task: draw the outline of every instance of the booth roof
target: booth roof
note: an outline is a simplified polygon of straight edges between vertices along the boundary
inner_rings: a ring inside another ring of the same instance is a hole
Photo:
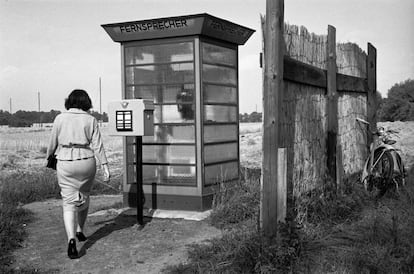
[[[255,30],[242,26],[220,18],[205,13],[182,16],[159,18],[101,25],[109,35],[113,41],[122,43],[125,42],[166,38],[188,36],[194,35],[205,36],[239,45],[245,44]]]

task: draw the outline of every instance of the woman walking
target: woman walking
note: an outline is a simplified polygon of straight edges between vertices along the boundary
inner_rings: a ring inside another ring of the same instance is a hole
[[[108,164],[97,121],[94,117],[87,112],[92,108],[91,100],[86,91],[77,89],[71,92],[65,103],[65,107],[67,111],[60,114],[54,120],[50,141],[47,151],[48,156],[54,154],[58,160],[56,169],[57,173],[58,183],[61,189],[61,193],[63,204],[63,218],[68,240],[68,256],[72,259],[78,258],[78,254],[75,237],[80,241],[87,241],[87,237],[82,233],[88,213],[89,205],[89,196],[96,172],[95,156],[102,166],[104,173],[104,180],[109,181],[110,175]]]

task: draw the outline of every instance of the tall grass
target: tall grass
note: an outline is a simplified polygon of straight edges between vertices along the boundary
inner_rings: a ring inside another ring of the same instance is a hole
[[[414,273],[414,170],[411,169],[408,179],[408,185],[397,193],[387,193],[385,197],[378,200],[370,200],[364,206],[357,219],[351,222],[344,222],[334,226],[322,234],[308,233],[314,237],[308,246],[313,247],[313,251],[307,253],[309,262],[315,262],[312,267],[315,272],[325,273],[330,272],[355,273]]]
[[[211,215],[210,222],[223,230],[223,236],[203,243],[190,246],[188,263],[168,268],[167,271],[174,273],[414,273],[414,170],[410,171],[407,188],[397,193],[390,193],[378,200],[371,198],[356,181],[356,177],[349,179],[340,194],[328,187],[321,190],[316,190],[300,197],[300,207],[296,208],[296,218],[288,220],[285,224],[280,224],[278,228],[279,238],[270,239],[265,238],[257,228],[258,199],[259,187],[257,176],[241,181],[239,187],[228,191],[222,191],[226,197],[220,197]]]
[[[3,171],[0,176],[0,273],[9,273],[10,269],[8,267],[11,261],[11,254],[12,250],[18,247],[25,237],[24,225],[31,221],[32,214],[29,211],[22,208],[23,204],[55,197],[59,197],[59,191],[55,175],[50,171],[45,168],[42,171],[37,170],[31,172],[18,170],[8,171]]]
[[[40,128],[36,129],[30,128],[8,128],[6,132],[0,132],[1,136],[0,143],[0,150],[15,151],[39,151],[41,147],[46,147],[48,144],[51,128]]]

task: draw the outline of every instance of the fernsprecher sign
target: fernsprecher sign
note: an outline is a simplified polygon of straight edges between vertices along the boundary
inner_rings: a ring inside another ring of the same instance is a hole
[[[162,38],[195,35],[203,35],[240,45],[244,44],[253,33],[253,30],[207,14],[197,14],[197,15],[163,18],[148,20],[110,24],[101,25],[115,42],[123,42]]]
[[[194,24],[194,20],[188,19],[173,19],[175,20],[167,19],[162,20],[157,20],[145,22],[127,23],[118,27],[114,29],[115,32],[120,33],[131,33],[138,32],[157,31],[170,30],[175,29],[186,28],[190,27]]]

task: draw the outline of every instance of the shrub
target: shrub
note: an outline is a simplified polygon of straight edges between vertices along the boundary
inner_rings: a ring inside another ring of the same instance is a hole
[[[221,228],[228,228],[234,225],[250,219],[256,220],[258,219],[260,195],[260,182],[257,178],[247,177],[241,179],[239,182],[228,185],[224,183],[219,184],[213,203],[213,210],[209,219],[212,225]],[[249,172],[245,170],[244,174],[248,174]]]
[[[3,204],[13,204],[15,205],[19,203],[24,204],[36,201],[44,200],[50,198],[58,198],[60,192],[55,173],[51,170],[43,168],[39,171],[24,171],[18,170],[4,174],[5,175],[0,176],[0,184],[1,188],[0,197]]]

